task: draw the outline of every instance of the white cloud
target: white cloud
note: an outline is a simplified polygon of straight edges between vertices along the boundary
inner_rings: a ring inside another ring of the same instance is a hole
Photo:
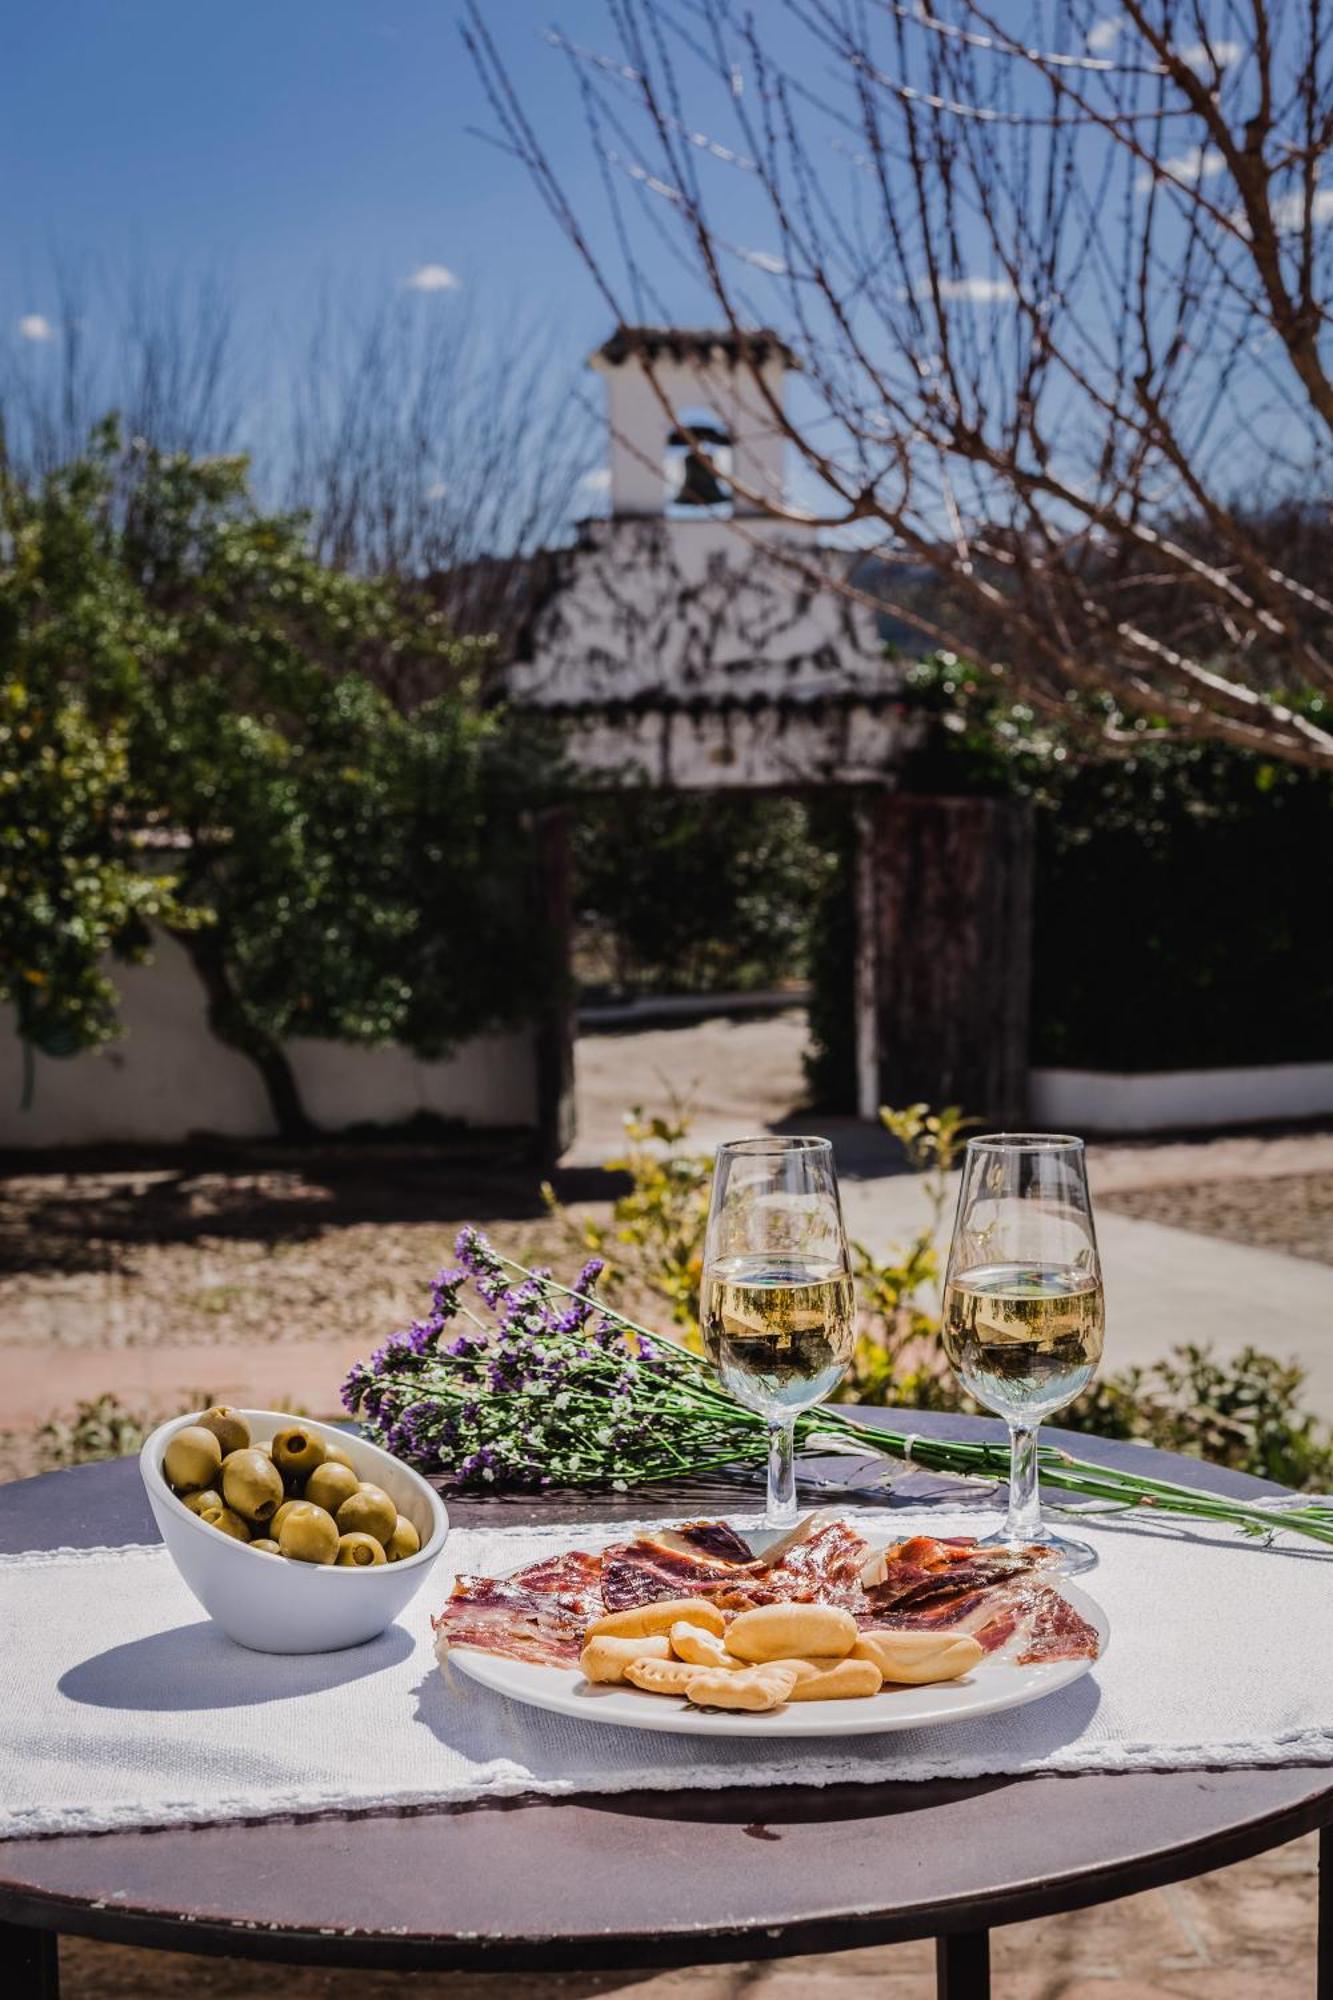
[[[1304,226],[1306,207],[1304,190],[1297,189],[1271,199],[1270,210],[1275,226],[1280,233],[1295,233]],[[1311,220],[1316,227],[1333,221],[1333,188],[1315,190],[1310,203]]]
[[[611,473],[609,468],[601,467],[589,471],[582,478],[580,483],[583,488],[590,491],[608,491],[611,484]]]
[[[1104,54],[1111,49],[1119,35],[1124,24],[1123,16],[1115,15],[1096,22],[1090,30],[1086,38],[1086,48],[1094,54]]]
[[[754,268],[773,275],[787,275],[788,266],[785,260],[779,255],[765,251],[743,250],[739,253],[744,260]]]
[[[425,487],[423,496],[427,501],[436,502],[443,499],[448,491],[447,483],[441,481],[437,481]]]
[[[1180,154],[1159,161],[1159,175],[1155,177],[1151,170],[1146,169],[1140,173],[1135,184],[1139,192],[1146,191],[1153,186],[1155,178],[1168,177],[1186,185],[1193,185],[1224,170],[1226,162],[1221,152],[1215,148],[1203,149],[1197,145]]]
[[[963,301],[980,304],[998,303],[1010,300],[1016,295],[1009,279],[977,276],[966,276],[957,278],[941,278],[938,282],[939,297],[947,301]],[[917,280],[914,290],[918,297],[927,298],[932,296],[932,286],[928,275]]]
[[[1181,59],[1193,69],[1211,73],[1215,63],[1218,69],[1224,70],[1239,60],[1244,52],[1243,44],[1234,41],[1218,40],[1206,45],[1201,41],[1190,44],[1179,51]]]
[[[452,271],[439,263],[426,263],[413,272],[406,281],[407,288],[424,293],[441,292],[457,288],[460,281]]]
[[[36,313],[22,315],[18,322],[18,333],[23,339],[34,342],[52,342],[56,337],[55,328],[43,315]]]

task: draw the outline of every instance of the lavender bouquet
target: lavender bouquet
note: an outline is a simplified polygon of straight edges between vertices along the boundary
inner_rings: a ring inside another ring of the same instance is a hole
[[[422,1472],[468,1490],[509,1490],[601,1486],[624,1493],[632,1486],[767,1459],[770,1435],[764,1419],[733,1401],[704,1361],[624,1316],[595,1296],[603,1262],[591,1259],[571,1287],[503,1256],[473,1227],[456,1239],[456,1265],[433,1280],[430,1311],[353,1368],[343,1387],[343,1402],[375,1440]],[[1249,1534],[1267,1536],[1280,1527],[1333,1544],[1333,1507],[1296,1504],[1259,1507],[1093,1464],[1048,1445],[1039,1451],[1043,1484],[1085,1498],[1229,1523]],[[842,1409],[823,1407],[797,1419],[797,1449],[814,1441],[972,1478],[1003,1480],[1008,1474],[1007,1446],[933,1439],[859,1424]]]

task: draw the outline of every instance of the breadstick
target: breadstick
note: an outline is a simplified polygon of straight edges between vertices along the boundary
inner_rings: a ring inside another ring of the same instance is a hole
[[[952,1680],[974,1669],[984,1657],[984,1650],[970,1634],[886,1629],[872,1629],[859,1633],[853,1657],[875,1662],[885,1682],[902,1685],[921,1685]]]
[[[722,1640],[714,1633],[691,1621],[679,1621],[670,1628],[670,1649],[678,1659],[699,1666],[718,1670],[741,1671],[744,1663],[729,1653]]]
[[[686,1691],[691,1704],[725,1709],[763,1712],[776,1708],[789,1698],[798,1678],[789,1663],[768,1663],[737,1671],[694,1670],[691,1682]]]
[[[725,1627],[725,1617],[710,1600],[698,1598],[676,1598],[657,1600],[623,1610],[605,1614],[587,1627],[584,1640],[602,1636],[633,1637],[666,1634],[675,1622],[685,1620],[721,1637]]]
[[[694,1683],[705,1671],[682,1661],[653,1657],[641,1657],[625,1665],[624,1679],[645,1691],[664,1694],[689,1694]]]
[[[670,1641],[664,1636],[626,1638],[601,1635],[588,1639],[580,1656],[580,1668],[588,1680],[595,1683],[623,1683],[626,1668],[635,1661],[646,1658],[669,1659],[671,1652]]]
[[[793,1701],[818,1701],[869,1697],[879,1692],[883,1678],[877,1665],[869,1659],[851,1657],[838,1660],[822,1660],[818,1662],[801,1662],[811,1671],[799,1675],[789,1697]]]
[[[836,1606],[814,1603],[775,1603],[744,1612],[734,1619],[724,1635],[727,1649],[741,1659],[758,1663],[802,1657],[844,1657],[852,1651],[859,1633],[850,1613]]]

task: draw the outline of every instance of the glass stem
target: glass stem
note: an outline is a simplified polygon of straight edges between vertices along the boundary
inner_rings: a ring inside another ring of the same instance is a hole
[[[1003,1530],[1005,1541],[1025,1545],[1042,1540],[1042,1523],[1038,1471],[1038,1431],[1010,1424],[1011,1463],[1008,1507]]]
[[[794,1443],[795,1417],[785,1415],[769,1419],[769,1442],[767,1496],[765,1527],[787,1529],[797,1523],[798,1515],[794,1468]]]

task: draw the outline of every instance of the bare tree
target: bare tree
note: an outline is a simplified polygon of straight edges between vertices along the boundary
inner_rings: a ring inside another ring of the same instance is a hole
[[[165,278],[141,266],[117,284],[91,267],[61,260],[51,276],[56,305],[44,339],[0,360],[0,418],[6,455],[19,472],[40,476],[83,452],[94,425],[114,411],[129,438],[144,437],[160,449],[198,455],[235,449],[243,418],[245,397],[230,296],[218,279]]]
[[[744,492],[746,502],[877,553],[879,578],[927,564],[941,586],[929,599],[886,607],[1002,673],[1042,710],[1119,735],[1151,728],[1250,747],[1305,765],[1333,768],[1333,605],[1326,585],[1333,367],[1329,348],[1333,183],[1321,178],[1333,138],[1328,0],[1107,0],[1036,0],[1021,8],[984,0],[607,0],[608,47],[592,51],[552,37],[567,60],[608,196],[605,218],[576,210],[510,77],[482,7],[469,0],[465,32],[504,144],[523,161],[622,323],[675,317],[649,269],[683,271],[733,335],[773,323],[803,357],[806,384],[794,415],[781,409],[752,360],[745,381],[756,418],[781,430],[796,448],[807,505]],[[830,583],[846,589],[845,563],[822,562]]]
[[[565,538],[579,500],[581,483],[600,453],[597,431],[547,327],[518,323],[498,338],[461,307],[425,314],[406,300],[367,315],[324,313],[294,392],[288,494],[292,503],[310,512],[316,552],[341,567],[429,580],[432,592],[456,633],[494,635],[501,654],[508,650],[531,600],[534,558]]]

